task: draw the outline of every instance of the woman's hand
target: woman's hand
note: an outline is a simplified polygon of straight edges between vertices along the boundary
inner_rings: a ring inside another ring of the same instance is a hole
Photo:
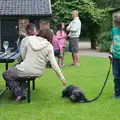
[[[66,85],[66,80],[62,80],[63,87],[64,86]]]

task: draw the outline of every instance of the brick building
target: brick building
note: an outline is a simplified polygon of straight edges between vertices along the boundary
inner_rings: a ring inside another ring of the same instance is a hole
[[[9,41],[10,45],[10,47],[14,47],[16,46],[15,42],[17,41],[17,37],[20,32],[24,32],[25,30],[25,26],[29,23],[34,23],[37,27],[38,29],[42,27],[50,27],[50,25],[49,21],[51,17],[52,13],[51,6],[51,1],[49,0],[0,0],[0,50],[2,49],[2,45],[3,41]]]

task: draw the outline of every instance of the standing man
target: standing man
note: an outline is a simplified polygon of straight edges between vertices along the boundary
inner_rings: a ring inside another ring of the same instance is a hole
[[[81,22],[78,16],[78,11],[74,10],[72,13],[72,16],[73,20],[72,21],[67,28],[67,31],[69,31],[69,36],[68,34],[69,40],[69,45],[71,54],[72,52],[73,64],[71,65],[75,66],[79,66],[80,65],[79,62],[79,45],[78,44],[79,38],[81,31]]]

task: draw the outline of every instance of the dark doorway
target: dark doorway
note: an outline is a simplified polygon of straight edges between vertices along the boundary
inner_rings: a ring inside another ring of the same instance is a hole
[[[39,19],[29,19],[29,22],[35,24],[38,30],[40,29]]]
[[[1,23],[1,47],[3,51],[3,41],[9,41],[9,47],[11,47],[15,49],[16,49],[16,42],[18,38],[18,21],[16,20],[2,20]]]

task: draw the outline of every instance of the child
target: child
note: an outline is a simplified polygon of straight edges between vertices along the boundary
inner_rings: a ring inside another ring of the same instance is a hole
[[[19,64],[22,60],[21,52],[20,49],[21,43],[24,37],[25,39],[26,35],[25,33],[21,33],[20,32],[19,37],[17,41],[17,51],[20,55],[20,57],[18,58],[18,62]]]
[[[114,93],[115,98],[120,99],[120,16],[116,16],[115,19],[116,28],[115,26],[112,30],[112,39],[113,41],[111,47],[111,51],[113,58],[112,64],[113,68],[114,82],[115,86],[114,84],[114,88],[115,94]]]
[[[53,36],[52,44],[54,49],[54,53],[57,58],[58,56],[58,65],[61,66],[60,63],[60,59],[62,56],[62,48],[60,44],[56,35]]]
[[[62,23],[58,26],[58,30],[56,34],[57,37],[61,46],[61,51],[62,55],[61,60],[61,66],[64,66],[64,50],[66,46],[66,38],[67,36],[65,31],[64,30],[65,27],[63,23]]]
[[[26,34],[25,33],[21,33],[20,32],[19,37],[17,41],[17,50],[20,54],[20,47],[22,39],[26,37]]]

